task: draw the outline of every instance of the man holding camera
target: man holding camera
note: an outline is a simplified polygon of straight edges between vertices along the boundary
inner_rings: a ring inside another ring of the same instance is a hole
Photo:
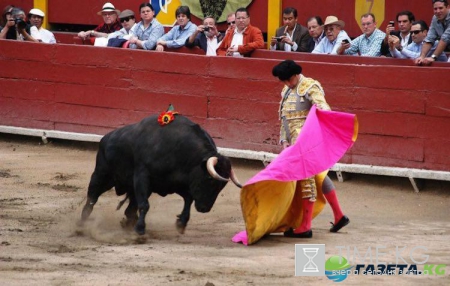
[[[199,25],[196,30],[186,41],[185,46],[189,48],[193,48],[193,47],[197,46],[204,50],[207,56],[215,56],[217,55],[216,51],[220,44],[223,38],[224,37],[222,33],[218,32],[215,21],[214,17],[206,17],[203,21],[203,25]]]
[[[21,8],[15,7],[10,10],[10,11],[6,13],[6,24],[3,28],[0,33],[0,39],[9,39],[23,41],[39,42],[35,37],[39,38],[39,32],[35,26],[31,27],[30,25],[26,23],[25,12]]]
[[[276,30],[276,36],[271,38],[271,43],[270,50],[278,50],[290,52],[292,51],[297,52],[308,52],[309,48],[309,42],[311,37],[309,33],[307,28],[297,23],[297,16],[298,14],[296,8],[288,7],[283,10],[283,26]]]
[[[381,51],[382,55],[387,56],[391,56],[390,49],[390,42],[396,43],[395,48],[400,52],[410,44],[412,43],[412,38],[410,32],[412,24],[415,20],[415,16],[412,12],[405,10],[397,14],[396,18],[398,25],[399,30],[397,32],[395,29],[395,21],[390,21],[386,28],[386,35],[384,40],[382,44]]]

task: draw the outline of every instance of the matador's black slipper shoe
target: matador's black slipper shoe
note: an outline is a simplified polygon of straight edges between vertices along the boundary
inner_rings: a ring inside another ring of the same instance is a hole
[[[295,233],[293,229],[291,228],[284,232],[284,236],[286,237],[301,238],[312,238],[312,230],[309,230],[305,232],[299,233]]]
[[[350,220],[349,219],[345,214],[339,221],[337,224],[334,224],[330,222],[332,225],[331,229],[330,227],[330,232],[338,232],[340,229],[349,224]]]

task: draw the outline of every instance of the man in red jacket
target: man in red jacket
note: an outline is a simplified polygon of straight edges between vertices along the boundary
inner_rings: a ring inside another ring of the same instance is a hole
[[[223,40],[217,51],[217,56],[224,56],[247,57],[256,49],[264,49],[264,42],[261,30],[258,28],[250,25],[250,17],[248,12],[246,8],[238,8],[235,15],[236,27],[229,30]]]

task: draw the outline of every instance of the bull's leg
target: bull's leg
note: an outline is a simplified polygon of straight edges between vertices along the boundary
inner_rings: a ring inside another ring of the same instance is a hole
[[[149,176],[147,170],[143,167],[136,167],[134,174],[134,185],[135,197],[139,214],[138,220],[135,226],[135,231],[141,235],[145,234],[145,218],[148,211],[150,207],[149,204],[148,199],[151,194],[150,189],[150,185]]]
[[[88,189],[86,204],[83,208],[81,217],[81,221],[84,222],[90,215],[92,211],[94,206],[98,200],[99,196],[110,189],[114,186],[113,180],[109,178],[109,176],[104,174],[100,175],[98,171],[94,171]]]
[[[135,225],[138,220],[138,216],[137,214],[138,208],[134,193],[135,192],[131,192],[130,194],[129,192],[129,204],[125,211],[125,214],[126,218],[122,223],[122,227],[126,228],[130,228],[135,226]]]
[[[190,218],[190,211],[193,200],[191,196],[187,195],[186,196],[182,196],[184,200],[184,206],[183,210],[181,214],[177,216],[178,218],[176,221],[176,228],[179,233],[182,234],[184,233],[185,229]]]

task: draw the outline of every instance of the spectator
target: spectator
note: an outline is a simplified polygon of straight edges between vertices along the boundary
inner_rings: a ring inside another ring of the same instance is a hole
[[[42,26],[44,19],[45,15],[44,12],[39,9],[33,8],[35,9],[31,9],[28,15],[29,20],[31,25],[36,27],[38,29],[40,36],[38,39],[40,42],[54,44],[56,43],[56,40],[54,34],[48,30],[43,28]]]
[[[264,42],[261,30],[258,28],[250,25],[250,16],[246,8],[238,8],[235,14],[236,18],[236,27],[230,29],[225,36],[217,51],[218,55],[223,56],[248,57],[256,49],[264,49]]]
[[[157,19],[154,18],[154,9],[152,5],[147,2],[143,2],[139,7],[141,17],[141,21],[133,29],[133,35],[130,40],[129,48],[134,49],[155,50],[157,41],[164,33],[164,28]]]
[[[177,19],[176,25],[167,33],[157,40],[156,51],[164,51],[164,47],[171,48],[179,48],[185,45],[186,39],[190,37],[194,33],[197,28],[197,26],[191,22],[191,17],[190,10],[188,6],[179,6],[176,10],[175,14]]]
[[[432,19],[431,25],[426,38],[425,37],[425,42],[422,48],[420,57],[415,60],[416,64],[421,65],[430,65],[445,49],[449,47],[450,43],[450,12],[449,5],[447,0],[433,0],[433,5],[434,15]],[[432,48],[436,40],[439,40],[438,45],[433,53],[428,58],[427,56]]]
[[[0,21],[0,31],[1,29],[1,28],[5,27],[8,21],[6,17],[7,13],[9,15],[11,14],[11,10],[15,7],[12,5],[8,5],[3,9],[2,14]]]
[[[413,42],[404,48],[400,51],[397,47],[399,40],[396,36],[390,36],[389,43],[391,55],[395,58],[406,58],[415,59],[419,57],[428,31],[428,26],[423,20],[412,22],[412,27],[410,32]],[[440,52],[442,53],[435,59],[438,61],[447,61],[447,57],[444,52]],[[438,45],[438,41],[435,41],[434,45],[428,53],[427,57],[431,56],[435,51]]]
[[[0,38],[3,39],[16,39],[15,35],[17,34],[12,32],[9,28],[15,25],[14,24],[8,20],[12,19],[13,20],[11,16],[11,12],[14,7],[13,5],[7,5],[3,10],[1,19],[0,24]],[[11,37],[14,35],[14,38]],[[5,28],[7,29],[2,29]]]
[[[338,50],[338,54],[342,54],[353,55],[358,54],[361,56],[366,56],[379,57],[381,54],[381,44],[385,37],[385,33],[380,30],[376,28],[376,22],[374,14],[370,13],[365,13],[361,18],[361,25],[364,33],[355,39],[350,43],[342,44]]]
[[[133,34],[132,30],[134,29],[136,25],[135,21],[135,15],[133,11],[128,9],[122,11],[119,15],[119,20],[123,28],[119,30],[108,35],[108,39],[114,38],[118,38],[122,39],[129,40],[130,38]]]
[[[135,20],[135,13],[131,10],[127,9],[122,11],[119,15],[119,20],[123,28],[118,31],[108,34],[106,41],[107,41],[107,46],[112,47],[118,47],[129,48],[129,42],[127,43],[133,34],[133,29],[136,25]],[[96,45],[100,38],[96,38]]]
[[[405,10],[406,11],[399,12],[396,17],[397,23],[398,23],[399,31],[395,31],[394,25],[387,25],[386,30],[386,35],[381,48],[382,55],[391,56],[391,54],[389,51],[390,47],[389,42],[390,35],[399,39],[398,41],[392,38],[391,42],[392,41],[396,42],[397,44],[396,48],[400,51],[407,46],[412,43],[412,37],[410,36],[410,32],[412,24],[415,20],[415,16],[412,12]]]
[[[297,23],[298,14],[296,9],[291,7],[283,9],[283,26],[276,30],[276,37],[272,37],[270,49],[273,50],[280,50],[289,52],[293,51],[298,52],[308,52],[309,46],[309,41],[311,37],[308,32],[307,28]]]
[[[78,33],[78,37],[83,38],[81,39],[86,39],[90,37],[106,37],[110,34],[116,31],[119,31],[122,27],[118,19],[119,10],[116,10],[113,4],[108,2],[103,5],[102,10],[97,13],[97,14],[102,16],[104,22],[98,25],[94,30],[86,31],[82,31]]]
[[[227,20],[228,27],[225,33],[226,34],[231,28],[235,28],[235,12],[233,12],[229,14],[228,13]]]
[[[324,29],[326,36],[324,39],[323,38],[311,53],[327,54],[331,54],[335,55],[337,54],[337,50],[346,39],[347,44],[351,40],[347,34],[343,29],[345,25],[345,22],[341,20],[334,16],[328,16],[325,21],[324,25]]]
[[[20,8],[12,6],[8,6],[4,13],[5,25],[1,30],[0,35],[0,39],[9,39],[23,41],[40,42],[36,39],[41,37],[38,30],[35,26],[28,25],[26,21],[25,12]]]
[[[311,37],[309,41],[308,52],[312,52],[314,49],[320,42],[325,36],[325,35],[323,27],[323,22],[320,16],[315,16],[310,18],[307,21],[307,25],[308,31]]]
[[[217,55],[216,51],[221,42],[224,37],[222,33],[218,32],[214,18],[210,17],[206,17],[203,21],[203,25],[199,25],[194,33],[187,39],[185,44],[187,48],[191,48],[197,46],[204,50],[208,56],[215,56]]]

